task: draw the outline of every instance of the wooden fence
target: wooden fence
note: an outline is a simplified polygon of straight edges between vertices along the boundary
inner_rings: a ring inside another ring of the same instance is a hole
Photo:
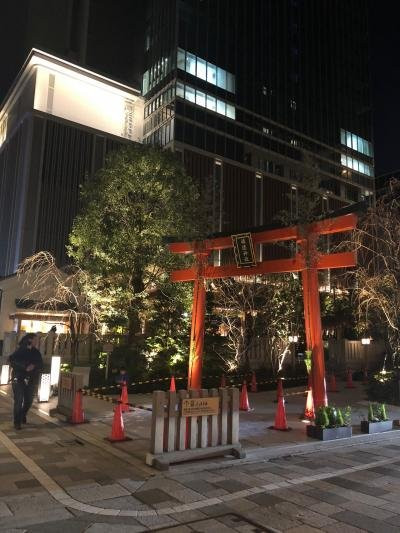
[[[146,457],[146,463],[162,470],[168,469],[170,463],[174,463],[198,459],[218,455],[233,455],[238,458],[244,457],[239,440],[239,390],[235,388],[228,389],[209,389],[172,392],[157,391],[153,392],[151,441],[151,448]]]

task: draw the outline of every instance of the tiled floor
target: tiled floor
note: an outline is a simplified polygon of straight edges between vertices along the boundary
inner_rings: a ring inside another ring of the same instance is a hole
[[[176,467],[165,473],[159,473],[143,466],[137,459],[131,461],[124,452],[105,444],[102,438],[96,439],[96,431],[90,433],[90,438],[80,438],[75,430],[49,423],[34,414],[29,415],[31,424],[17,433],[9,421],[10,404],[7,398],[0,398],[0,438],[0,531],[55,532],[135,532],[157,529],[177,533],[191,531],[236,531],[257,533],[263,531],[286,531],[304,533],[319,531],[349,533],[364,531],[391,533],[400,532],[400,433],[387,434],[372,442],[331,447],[300,455],[295,452],[287,456],[269,460],[259,455],[240,461],[205,462]],[[81,435],[89,430],[83,427]]]

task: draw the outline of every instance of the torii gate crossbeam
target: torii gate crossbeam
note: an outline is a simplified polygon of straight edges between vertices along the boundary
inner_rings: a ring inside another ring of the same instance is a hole
[[[302,277],[305,325],[307,348],[312,351],[312,381],[315,406],[326,405],[327,401],[325,381],[325,371],[319,296],[318,269],[355,267],[356,257],[354,252],[347,252],[331,254],[318,254],[316,243],[319,235],[333,234],[354,230],[358,219],[354,213],[312,223],[302,227],[296,226],[251,233],[253,244],[265,244],[293,240],[299,245],[300,252],[292,258],[258,262],[254,267],[240,268],[235,265],[215,266],[208,265],[208,257],[211,251],[232,248],[233,244],[231,237],[221,237],[202,241],[173,243],[169,245],[170,252],[195,255],[196,259],[194,266],[172,272],[170,280],[178,282],[194,281],[192,316],[188,381],[188,388],[201,389],[204,335],[205,301],[205,280],[209,279],[289,272],[301,272]]]

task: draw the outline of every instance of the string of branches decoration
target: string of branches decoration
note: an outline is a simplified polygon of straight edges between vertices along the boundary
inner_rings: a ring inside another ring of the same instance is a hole
[[[74,364],[77,355],[79,335],[86,333],[96,333],[100,325],[100,309],[93,305],[92,300],[86,289],[90,286],[88,274],[79,267],[71,265],[61,268],[57,266],[56,261],[52,254],[46,251],[41,251],[21,261],[16,274],[22,281],[22,285],[26,288],[26,292],[21,300],[27,304],[32,309],[39,311],[44,311],[49,314],[62,312],[62,323],[66,325],[71,339],[72,348],[71,363]]]
[[[397,366],[400,361],[400,215],[400,184],[399,180],[392,180],[387,192],[378,198],[375,204],[369,208],[348,240],[343,241],[339,248],[351,248],[357,251],[358,264],[356,268],[345,275],[348,286],[354,286],[355,302],[359,307],[360,322],[359,327],[361,333],[372,332],[382,335],[387,344],[387,350],[392,359],[393,364]]]
[[[255,276],[245,276],[234,279],[230,278],[213,281],[214,299],[217,313],[221,316],[222,327],[227,337],[227,344],[228,354],[221,355],[226,367],[230,370],[236,369],[240,366],[249,367],[251,355],[257,344],[261,343],[263,354],[263,363],[271,368],[275,376],[282,370],[286,357],[291,353],[290,344],[288,339],[292,324],[297,322],[301,306],[301,294],[299,280],[291,274],[285,275]]]

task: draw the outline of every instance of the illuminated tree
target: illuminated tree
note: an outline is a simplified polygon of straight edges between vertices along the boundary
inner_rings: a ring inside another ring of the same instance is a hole
[[[75,263],[89,274],[87,291],[91,294],[93,305],[100,309],[104,319],[110,322],[122,319],[127,324],[129,345],[138,345],[143,337],[143,324],[149,305],[149,294],[160,287],[168,277],[168,273],[179,260],[176,255],[170,254],[164,242],[165,235],[180,240],[196,236],[202,221],[198,191],[196,186],[172,153],[147,146],[138,145],[124,148],[110,155],[104,168],[100,170],[94,179],[87,182],[82,193],[82,213],[75,219],[70,238],[69,253]]]
[[[86,291],[89,284],[89,276],[85,271],[75,265],[62,268],[58,267],[54,258],[50,252],[41,251],[21,261],[16,274],[23,280],[23,284],[26,290],[23,300],[29,303],[31,308],[43,311],[62,311],[71,337],[71,364],[74,365],[78,352],[79,334],[96,331],[99,325],[99,311],[92,303],[91,295]]]

